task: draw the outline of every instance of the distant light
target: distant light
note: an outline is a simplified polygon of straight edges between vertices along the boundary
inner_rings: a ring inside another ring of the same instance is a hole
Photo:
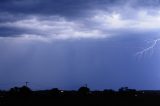
[[[64,93],[64,91],[59,91],[62,93]]]

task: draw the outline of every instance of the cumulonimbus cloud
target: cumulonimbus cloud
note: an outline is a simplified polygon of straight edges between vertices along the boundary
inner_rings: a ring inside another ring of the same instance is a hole
[[[131,32],[129,33],[135,32],[148,31],[152,32],[160,29],[160,9],[155,7],[156,8],[146,8],[147,5],[151,7],[156,6],[156,4],[160,0],[150,0],[146,2],[142,2],[135,1],[127,0],[127,2],[124,0],[114,2],[108,1],[103,1],[107,6],[105,7],[102,3],[95,0],[92,2],[89,0],[86,3],[80,2],[80,7],[75,9],[80,15],[74,15],[77,13],[72,13],[74,17],[66,15],[68,12],[63,13],[62,11],[58,13],[53,12],[46,15],[45,12],[48,13],[47,9],[42,9],[42,12],[36,11],[30,11],[20,6],[22,5],[25,7],[29,5],[36,4],[39,8],[39,5],[43,1],[39,0],[41,1],[31,2],[31,1],[26,4],[23,2],[8,2],[11,3],[14,9],[12,10],[6,6],[4,6],[0,13],[6,15],[6,19],[2,16],[0,16],[0,31],[1,29],[0,37],[13,37],[29,39],[46,39],[50,40],[55,39],[73,39],[90,38],[94,39],[111,37],[117,35],[121,35],[120,32]],[[16,9],[15,4],[19,8],[21,7],[24,12],[24,14],[21,13],[21,11],[13,11]],[[81,8],[86,6],[84,5],[89,5],[90,7],[89,9],[85,9]],[[51,2],[46,2],[49,7],[47,8],[54,9],[48,4],[53,2],[49,1]],[[78,5],[69,5],[65,6],[68,8],[76,6]],[[60,4],[65,4],[64,1],[61,2],[55,1],[54,2]],[[92,6],[88,3],[93,3],[97,3],[97,5]],[[136,5],[137,3],[136,7],[140,10],[132,7]],[[59,7],[64,11],[64,7]],[[7,3],[3,1],[3,4]],[[118,4],[124,4],[122,6]]]

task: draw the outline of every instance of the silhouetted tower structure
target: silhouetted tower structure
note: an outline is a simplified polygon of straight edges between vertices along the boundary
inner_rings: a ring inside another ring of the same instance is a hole
[[[25,86],[28,87],[28,83],[30,82],[25,82]]]

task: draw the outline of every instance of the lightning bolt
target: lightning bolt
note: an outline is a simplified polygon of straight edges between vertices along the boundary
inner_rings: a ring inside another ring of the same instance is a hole
[[[153,44],[147,48],[141,51],[136,53],[136,56],[140,56],[141,57],[148,53],[149,51],[152,55],[153,51],[153,50],[157,44],[160,40],[160,39],[155,39],[157,40],[153,40]]]

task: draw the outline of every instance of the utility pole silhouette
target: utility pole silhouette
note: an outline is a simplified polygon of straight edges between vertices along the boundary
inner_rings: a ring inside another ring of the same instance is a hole
[[[28,83],[30,82],[25,82],[25,86],[28,87]]]

